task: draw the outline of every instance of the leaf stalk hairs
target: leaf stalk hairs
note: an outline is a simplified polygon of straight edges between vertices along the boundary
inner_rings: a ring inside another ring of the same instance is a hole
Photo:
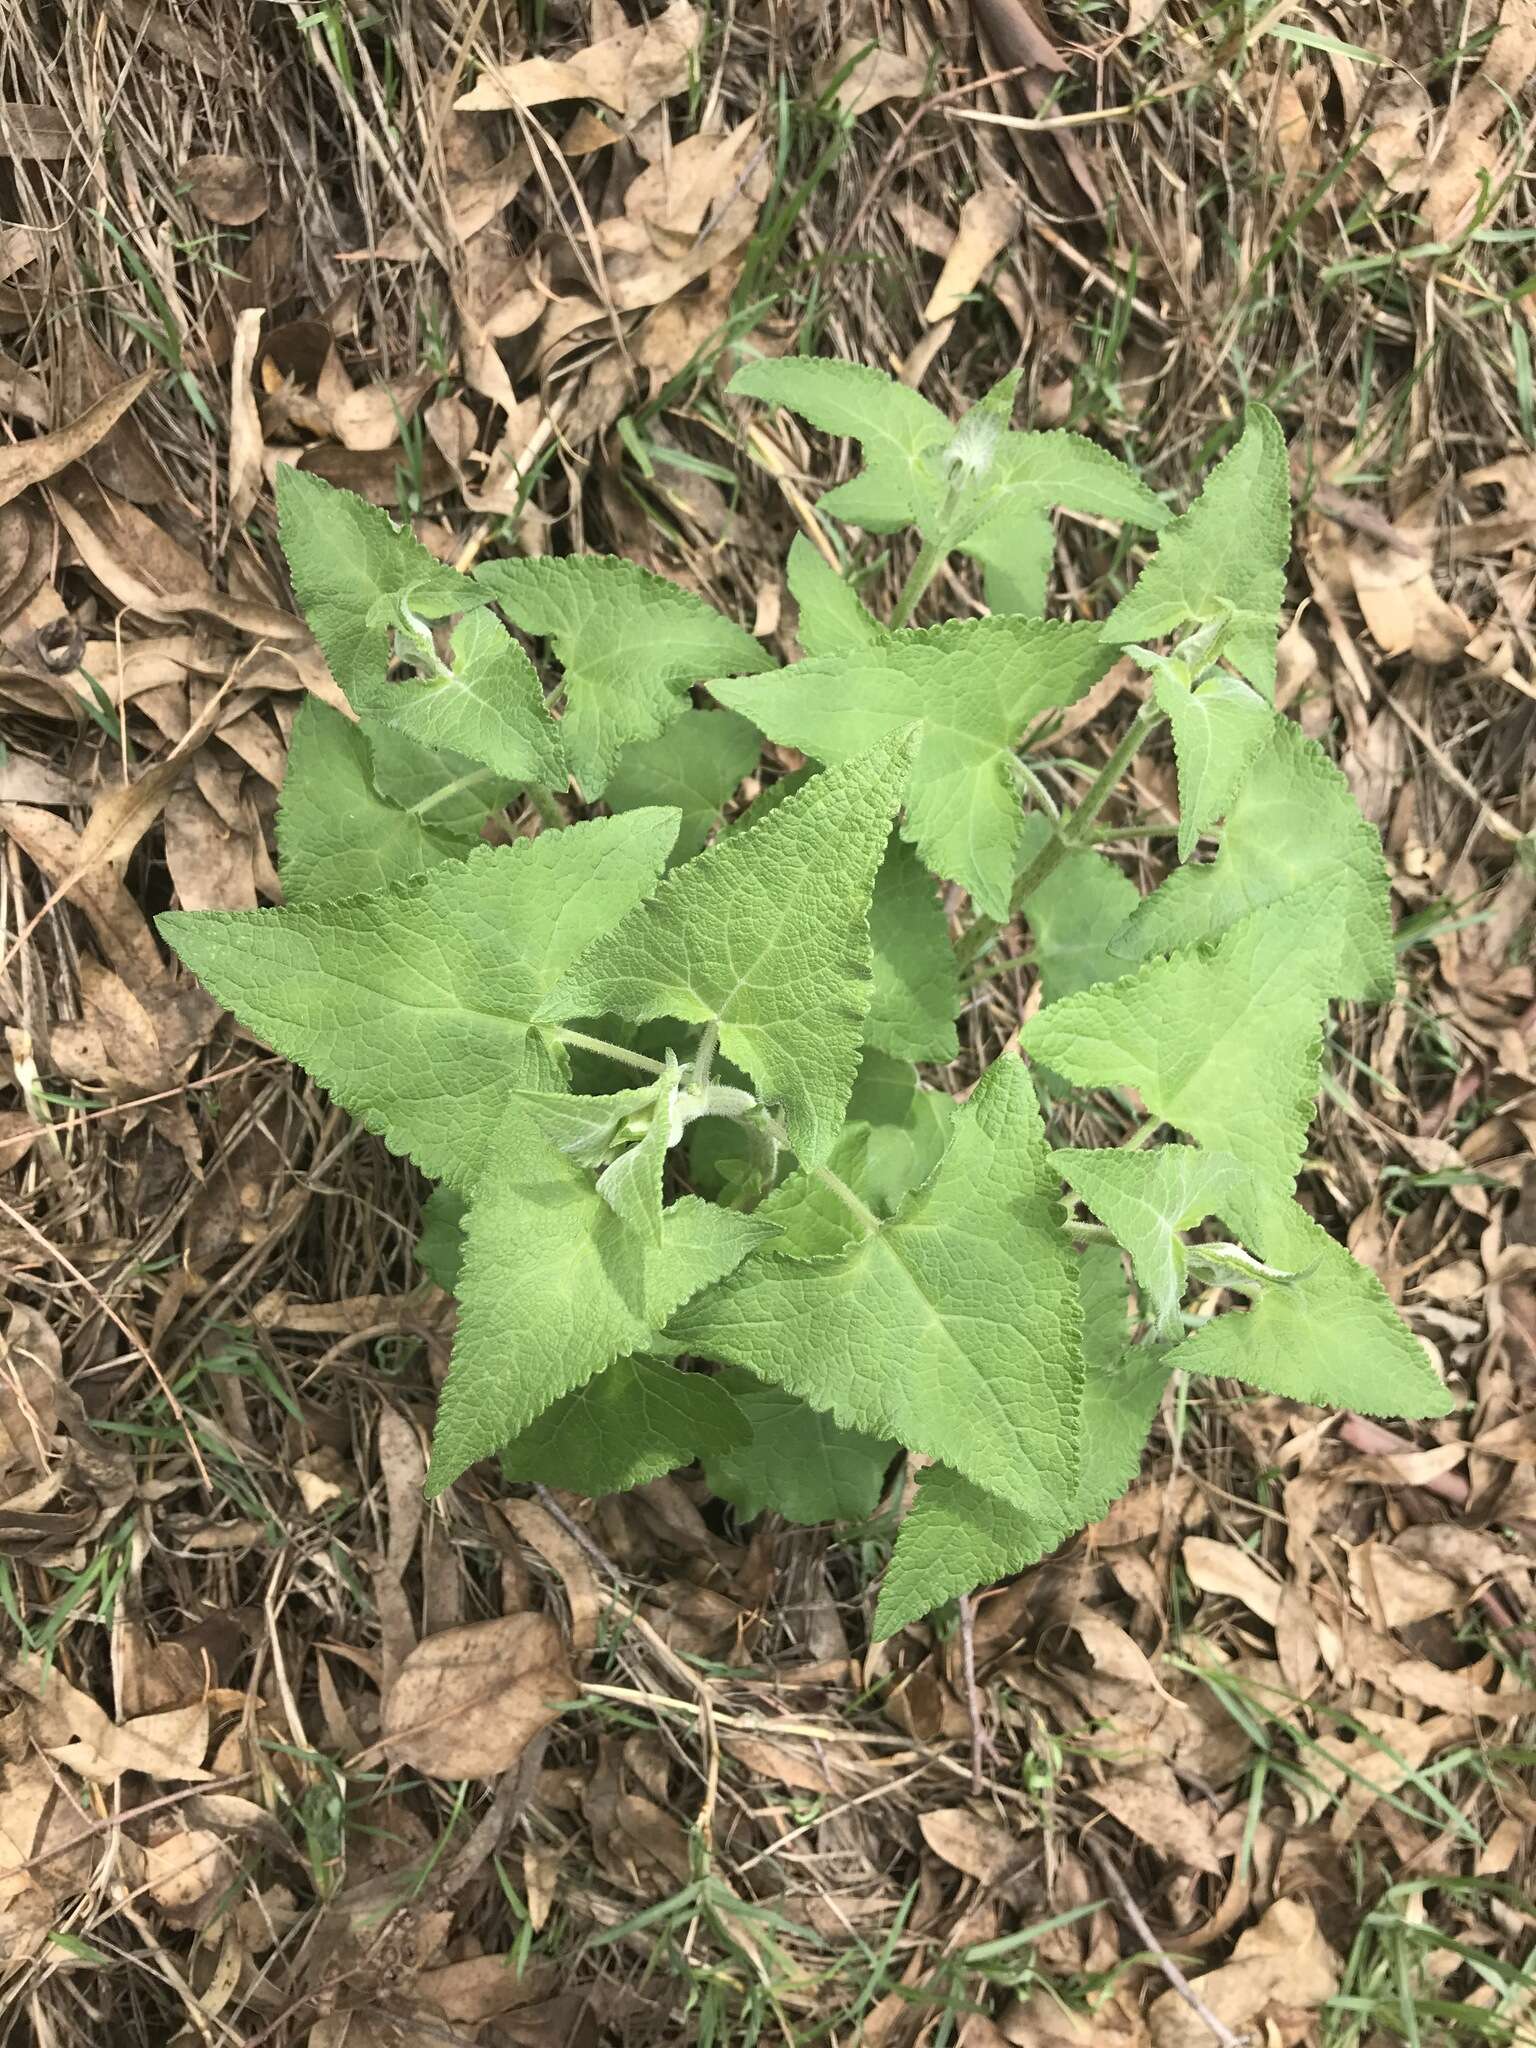
[[[1176,516],[1121,460],[1078,436],[1015,431],[1011,375],[955,427],[917,393],[856,364],[789,358],[748,364],[731,388],[860,445],[864,467],[821,500],[820,514],[877,535],[913,528],[917,552],[888,625],[803,537],[786,561],[801,656],[781,665],[744,629],[664,578],[610,558],[493,560],[461,576],[376,509],[291,469],[279,474],[280,526],[297,596],[352,715],[312,700],[299,714],[277,832],[283,908],[162,917],[163,935],[248,1031],[293,1059],[434,1182],[419,1257],[460,1306],[428,1484],[436,1494],[491,1457],[507,1476],[599,1495],[695,1461],[737,1512],[836,1522],[868,1517],[903,1451],[927,1461],[885,1570],[874,1627],[885,1633],[1042,1556],[1129,1485],[1171,1375],[1210,1374],[1288,1398],[1419,1416],[1446,1412],[1450,1395],[1376,1281],[1297,1199],[1332,1002],[1392,999],[1394,968],[1385,862],[1338,769],[1272,702],[1291,525],[1282,430],[1258,405],[1190,505]],[[1151,538],[1139,573],[1101,620],[1050,615],[1054,516],[1117,520]],[[1021,922],[1041,1000],[1016,1041],[977,1073],[957,1034],[969,967]],[[1127,658],[1140,702],[1073,807],[1029,740]],[[1122,815],[1129,769],[1166,726],[1178,785],[1178,823]],[[940,571],[957,556],[981,575],[986,616],[911,625]],[[1169,840],[1165,875],[1144,895],[1105,847]],[[763,738],[808,764],[764,785]],[[1066,1145],[1097,1109],[1115,1145]]]

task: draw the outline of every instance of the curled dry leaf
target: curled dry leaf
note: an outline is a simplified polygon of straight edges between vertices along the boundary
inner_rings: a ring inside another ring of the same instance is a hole
[[[252,224],[266,212],[269,204],[266,181],[258,165],[241,156],[209,154],[190,158],[183,167],[182,178],[194,203],[205,216],[224,226],[238,227]]]
[[[29,503],[13,503],[0,508],[0,626],[7,623],[20,612],[46,580],[50,563],[51,547],[45,524]]]
[[[935,324],[954,316],[980,281],[985,272],[1018,233],[1023,210],[1017,196],[996,186],[987,186],[966,200],[961,210],[958,225],[939,279],[924,311],[924,320]]]
[[[1017,1865],[1025,1847],[1021,1837],[997,1821],[984,1819],[965,1807],[934,1809],[919,1816],[918,1825],[927,1846],[939,1859],[985,1886],[1001,1882]]]
[[[48,1469],[50,1451],[58,1426],[58,1395],[63,1359],[57,1336],[38,1312],[18,1302],[12,1307],[0,1349],[0,1477],[17,1466],[40,1474]]]
[[[556,1965],[540,1957],[527,1960],[520,1969],[514,1955],[483,1955],[425,1970],[413,1986],[413,1997],[456,2025],[470,2025],[548,1998],[557,1986]]]
[[[1193,1981],[1205,2005],[1234,2032],[1250,2029],[1277,2008],[1314,2012],[1339,1991],[1340,1963],[1321,1933],[1313,1908],[1299,1899],[1278,1899],[1257,1925],[1238,1938],[1231,1961]],[[1155,2000],[1149,2017],[1154,2048],[1209,2048],[1210,2034],[1203,2019],[1188,2006],[1176,1991],[1170,1990]]]
[[[191,1828],[182,1820],[168,1816],[158,1826],[152,1823],[149,1838],[143,1846],[144,1881],[150,1897],[163,1916],[177,1926],[193,1927],[205,1924],[217,1909],[236,1871],[235,1857],[226,1842],[209,1828]]]
[[[15,1657],[0,1672],[0,1681],[31,1702],[30,1715],[38,1744],[63,1765],[94,1784],[115,1784],[126,1772],[139,1772],[160,1783],[204,1782],[212,1775],[200,1763],[209,1742],[209,1709],[202,1703],[137,1717],[118,1726],[92,1698],[69,1683],[56,1666],[46,1668],[40,1658]]]
[[[577,1689],[557,1626],[547,1616],[521,1614],[448,1630],[421,1643],[405,1659],[382,1707],[384,1746],[391,1761],[434,1777],[450,1779],[499,1775],[514,1764],[533,1737],[554,1721]]]
[[[1351,539],[1346,554],[1357,599],[1369,630],[1384,653],[1391,656],[1409,655],[1436,666],[1454,660],[1466,647],[1474,629],[1464,613],[1438,594],[1428,561],[1421,555],[1379,545],[1362,536]]]
[[[537,56],[514,64],[486,66],[474,88],[455,101],[456,110],[477,112],[536,107],[550,102],[578,98],[593,99],[638,123],[666,98],[688,87],[692,55],[701,37],[701,19],[687,0],[675,0],[652,21],[626,27],[562,61]]]
[[[0,506],[8,503],[24,490],[56,476],[90,452],[155,380],[155,371],[146,371],[115,386],[60,429],[0,450]]]
[[[253,390],[252,377],[265,309],[251,306],[241,313],[236,322],[230,363],[231,405],[228,468],[229,516],[234,527],[243,525],[254,507],[262,485],[264,444],[259,412]]]
[[[1149,1764],[1135,1771],[1115,1774],[1103,1787],[1090,1788],[1087,1795],[1163,1858],[1215,1876],[1221,1865],[1207,1811],[1196,1804],[1194,1796],[1185,1793],[1168,1764]]]
[[[867,37],[843,40],[824,69],[823,83],[842,76],[834,98],[842,112],[856,116],[868,114],[892,99],[911,99],[923,91],[930,70],[926,60],[878,45],[870,48]]]
[[[1012,69],[1023,67],[1054,73],[1063,73],[1070,67],[1056,44],[1040,0],[972,0],[972,11],[979,30],[985,35],[999,68]]]
[[[22,805],[0,805],[0,827],[55,885],[73,874],[72,898],[88,918],[107,960],[132,984],[141,988],[164,978],[162,959],[143,917],[116,874],[107,866],[86,867],[81,861],[81,838],[66,822],[46,810]]]

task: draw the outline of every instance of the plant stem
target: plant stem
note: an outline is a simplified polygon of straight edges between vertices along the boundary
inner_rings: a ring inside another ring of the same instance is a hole
[[[483,766],[473,770],[443,786],[415,804],[408,807],[407,815],[420,816],[454,797],[475,784],[492,776],[493,771]]]
[[[526,793],[541,821],[542,826],[547,829],[564,829],[570,822],[558,804],[554,791],[544,786],[529,784],[526,788]]]
[[[836,1196],[860,1223],[866,1236],[876,1235],[884,1228],[882,1221],[833,1170],[825,1166],[810,1168],[812,1176]],[[762,1128],[785,1150],[792,1150],[787,1130],[780,1119],[765,1115]]]
[[[908,624],[918,604],[942,566],[948,551],[940,541],[929,540],[923,543],[902,587],[890,622],[892,629],[900,629]]]
[[[663,1063],[606,1040],[563,1026],[547,1025],[542,1027],[547,1035],[563,1043],[595,1053],[657,1077],[667,1071]]]
[[[696,1049],[693,1065],[692,1094],[702,1097],[709,1084],[713,1062],[719,1044],[719,1027],[717,1022],[712,1021],[705,1025]]]

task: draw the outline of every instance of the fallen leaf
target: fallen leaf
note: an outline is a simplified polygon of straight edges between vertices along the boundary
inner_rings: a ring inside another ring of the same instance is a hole
[[[539,1553],[560,1575],[570,1607],[572,1648],[583,1654],[596,1648],[604,1603],[588,1557],[575,1540],[537,1501],[509,1500],[502,1503],[502,1512],[523,1541]]]
[[[9,622],[29,601],[47,579],[52,551],[47,527],[29,502],[13,503],[0,508],[0,626]]]
[[[1102,1786],[1088,1789],[1088,1796],[1163,1858],[1215,1876],[1221,1868],[1206,1810],[1181,1788],[1170,1766],[1152,1763],[1137,1770],[1115,1774]]]
[[[962,205],[956,232],[938,281],[924,311],[924,319],[931,324],[943,321],[957,313],[991,264],[1017,235],[1023,211],[1018,197],[996,186],[985,186]]]
[[[1236,1546],[1197,1536],[1186,1537],[1183,1547],[1183,1562],[1189,1578],[1200,1591],[1232,1596],[1272,1625],[1278,1614],[1281,1584],[1250,1555]]]
[[[402,471],[419,477],[420,496],[424,499],[439,497],[453,487],[453,472],[431,444],[420,451],[418,467],[399,444],[377,451],[353,451],[341,447],[324,445],[307,450],[297,467],[388,509],[398,510]]]
[[[1019,1865],[1025,1846],[1023,1838],[998,1822],[981,1818],[964,1807],[933,1809],[918,1816],[918,1826],[928,1847],[947,1864],[987,1887],[998,1883]]]
[[[218,1908],[237,1870],[234,1855],[221,1836],[206,1828],[189,1828],[185,1823],[167,1818],[143,1846],[144,1882],[151,1899],[165,1917],[180,1927],[204,1926]]]
[[[532,107],[570,98],[591,98],[638,123],[666,98],[687,88],[702,24],[689,0],[675,0],[651,21],[626,27],[564,60],[533,57],[512,65],[486,65],[473,89],[455,100],[456,110],[476,112]]]
[[[164,809],[165,857],[179,907],[188,910],[246,910],[257,908],[255,833],[232,829],[195,788],[183,787],[172,792]]]
[[[37,103],[7,100],[0,103],[0,132],[6,156],[17,160],[56,161],[68,157],[74,144],[74,131],[69,120],[60,108]]]
[[[8,503],[25,489],[54,477],[87,454],[107,435],[118,421],[156,379],[157,371],[146,371],[117,385],[61,429],[0,449],[0,506]]]
[[[519,1967],[514,1955],[478,1956],[424,1971],[413,1986],[412,1996],[455,2024],[470,2025],[542,2000],[552,1992],[559,1976],[555,1964],[544,1958],[530,1958]]]
[[[1057,46],[1038,0],[972,0],[972,11],[991,44],[1000,69],[1030,68],[1059,74],[1069,70],[1068,62]]]
[[[1340,1982],[1340,1961],[1322,1936],[1312,1907],[1299,1899],[1278,1899],[1258,1924],[1238,1938],[1231,1961],[1192,1980],[1204,2004],[1234,2032],[1246,2031],[1276,2008],[1314,2012],[1337,1994]],[[1204,2020],[1172,1989],[1155,1999],[1149,2014],[1153,2048],[1209,2048],[1211,2036]]]
[[[499,1775],[513,1765],[535,1735],[558,1718],[562,1707],[578,1691],[557,1626],[546,1615],[519,1614],[448,1630],[419,1644],[405,1659],[382,1707],[384,1747],[392,1762],[447,1780]]]
[[[209,1708],[202,1703],[133,1718],[118,1726],[92,1698],[69,1683],[55,1666],[48,1669],[38,1657],[15,1657],[0,1670],[0,1679],[33,1703],[31,1710],[40,1745],[64,1765],[95,1784],[114,1784],[130,1770],[165,1783],[203,1782],[213,1775],[200,1764],[208,1746]]]
[[[253,223],[267,211],[269,202],[266,183],[259,166],[244,157],[228,155],[203,155],[187,159],[180,174],[196,207],[209,218],[222,225],[240,227]]]
[[[107,960],[134,986],[143,987],[163,978],[165,970],[161,957],[142,914],[115,873],[108,866],[85,870],[80,857],[81,839],[66,822],[47,811],[23,805],[0,805],[0,827],[55,884],[73,875],[72,899],[89,919]]]
[[[236,320],[230,363],[231,407],[227,480],[231,523],[237,528],[243,525],[253,509],[262,487],[264,443],[259,412],[251,384],[265,308],[249,307]]]
[[[1472,636],[1472,623],[1460,609],[1446,601],[1436,589],[1429,564],[1421,553],[1408,554],[1357,535],[1350,540],[1346,552],[1351,578],[1364,620],[1378,646],[1389,656],[1410,655],[1436,666],[1458,658]]]
[[[841,42],[821,71],[825,79],[842,76],[834,97],[840,110],[851,116],[867,115],[894,98],[911,99],[923,91],[929,77],[928,61],[877,45],[869,47],[868,38],[850,38]]]
[[[11,1309],[4,1338],[0,1343],[0,1476],[16,1465],[27,1466],[40,1475],[48,1470],[51,1447],[58,1428],[58,1391],[62,1374],[62,1351],[56,1334],[40,1313],[18,1302]]]
[[[774,1780],[792,1789],[823,1797],[837,1797],[845,1794],[846,1786],[838,1783],[832,1772],[833,1758],[829,1755],[825,1765],[812,1755],[792,1749],[785,1744],[752,1736],[731,1735],[721,1745],[756,1777]],[[836,1746],[846,1753],[846,1745]]]

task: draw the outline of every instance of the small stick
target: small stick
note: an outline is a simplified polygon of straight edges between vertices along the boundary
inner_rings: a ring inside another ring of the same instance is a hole
[[[1089,1834],[1084,1843],[1114,1895],[1119,1906],[1146,1950],[1170,1985],[1202,2022],[1222,2048],[1244,2048],[1244,2037],[1238,2036],[1208,2007],[1153,1933],[1106,1848]]]
[[[958,1601],[963,1676],[970,1727],[971,1787],[973,1796],[980,1796],[984,1786],[983,1757],[994,1751],[985,1727],[979,1687],[977,1682],[974,1634],[974,1595],[961,1595]]]

